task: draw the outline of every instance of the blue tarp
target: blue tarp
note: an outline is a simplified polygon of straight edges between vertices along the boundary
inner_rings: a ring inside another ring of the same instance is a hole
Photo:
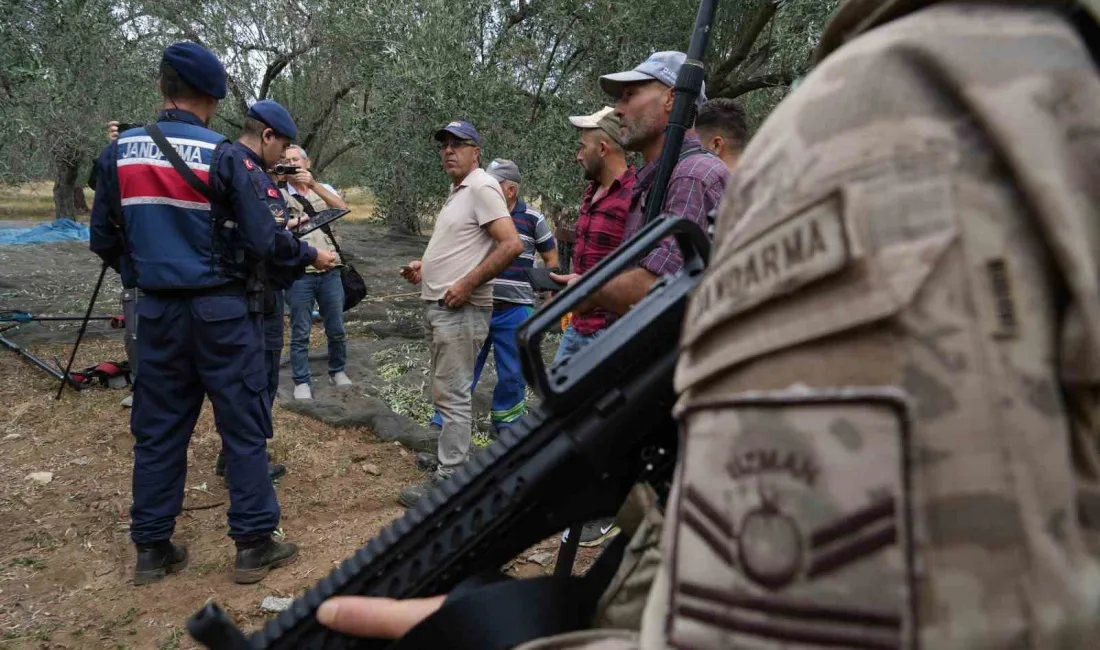
[[[36,244],[65,241],[77,241],[88,242],[91,233],[87,226],[66,218],[62,218],[49,223],[30,228],[12,228],[0,229],[0,245]]]

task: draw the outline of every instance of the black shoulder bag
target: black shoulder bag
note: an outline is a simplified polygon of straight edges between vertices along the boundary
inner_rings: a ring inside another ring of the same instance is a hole
[[[343,311],[348,311],[362,301],[368,292],[365,283],[360,275],[342,253],[330,226],[326,225],[320,228],[329,238],[337,254],[340,258],[342,265],[339,269],[344,293],[344,304]],[[299,202],[306,214],[313,218],[317,213],[310,202],[299,194],[293,194],[287,193]]]

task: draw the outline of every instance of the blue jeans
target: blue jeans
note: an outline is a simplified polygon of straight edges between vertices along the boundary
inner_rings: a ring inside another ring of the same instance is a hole
[[[592,334],[586,335],[578,333],[571,323],[564,332],[554,359],[554,364],[560,363],[564,359],[574,355],[581,349],[600,336],[603,330],[598,331]]]
[[[307,273],[293,284],[287,293],[287,301],[290,305],[291,319],[291,339],[290,344],[292,377],[295,385],[312,382],[308,358],[312,306],[316,300],[323,321],[328,345],[330,375],[344,371],[346,366],[346,336],[343,320],[343,307],[344,295],[339,269],[321,273]]]
[[[491,348],[493,348],[498,378],[493,394],[490,417],[493,423],[506,424],[518,420],[526,411],[525,405],[526,386],[522,371],[516,335],[518,328],[534,312],[530,306],[517,305],[506,309],[494,309],[490,323],[489,336],[481,348],[475,366],[471,392],[475,389]],[[437,409],[431,422],[442,427],[442,417]]]

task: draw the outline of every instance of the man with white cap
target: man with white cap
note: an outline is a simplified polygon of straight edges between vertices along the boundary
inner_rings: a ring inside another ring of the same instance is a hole
[[[644,226],[647,201],[657,174],[657,163],[665,142],[665,132],[672,111],[676,79],[686,58],[683,52],[665,51],[655,53],[633,70],[601,76],[599,82],[605,93],[616,98],[615,113],[619,118],[622,146],[627,150],[641,153],[645,164],[638,170],[623,240],[627,241]],[[670,179],[661,212],[693,221],[706,232],[708,227],[708,214],[717,207],[723,195],[729,172],[722,160],[704,147],[696,134],[690,130],[684,137],[681,155]],[[578,308],[577,314],[600,306],[613,313],[622,314],[643,298],[660,276],[678,271],[682,265],[682,257],[670,237],[642,260],[639,267],[623,273],[600,289],[595,295]],[[578,276],[555,276],[558,281],[574,282]],[[696,103],[700,108],[705,100],[705,86]]]
[[[606,107],[590,115],[569,117],[570,123],[580,131],[576,162],[582,167],[585,180],[589,182],[579,207],[575,233],[572,267],[576,275],[585,273],[614,251],[622,241],[635,185],[635,169],[626,162],[625,153],[620,143],[620,122],[612,107]],[[614,319],[614,315],[601,308],[588,313],[574,315],[564,333],[555,358],[555,364],[574,354],[582,347],[599,335]]]

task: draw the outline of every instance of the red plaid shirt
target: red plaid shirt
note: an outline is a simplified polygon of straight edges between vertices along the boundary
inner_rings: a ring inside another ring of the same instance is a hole
[[[606,193],[593,202],[593,198],[599,186],[594,180],[588,187],[579,208],[573,259],[573,272],[580,274],[587,272],[616,249],[622,241],[628,213],[630,209],[635,179],[635,168],[629,167],[624,173],[614,180]],[[583,335],[590,335],[609,326],[614,319],[614,315],[604,310],[597,310],[583,315],[574,315],[572,325],[577,332]]]

